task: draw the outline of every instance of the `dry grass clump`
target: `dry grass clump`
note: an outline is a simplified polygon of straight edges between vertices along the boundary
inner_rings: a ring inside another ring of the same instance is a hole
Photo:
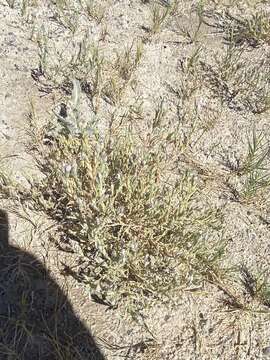
[[[262,133],[258,134],[254,131],[248,142],[248,152],[245,160],[242,167],[239,172],[245,176],[245,180],[242,192],[244,198],[249,200],[255,197],[258,199],[263,195],[265,196],[269,187],[270,183],[269,170],[269,163],[268,159],[269,153],[269,142],[265,138]]]
[[[62,244],[76,253],[78,267],[73,271],[74,275],[89,286],[92,293],[114,306],[124,301],[127,310],[134,314],[139,309],[145,308],[154,301],[168,301],[174,293],[187,286],[198,285],[221,257],[220,247],[214,245],[209,236],[218,224],[218,216],[216,212],[200,204],[196,186],[192,178],[187,174],[171,176],[168,171],[169,156],[164,143],[164,134],[158,142],[157,129],[155,129],[155,144],[147,147],[139,144],[129,127],[108,132],[100,131],[96,125],[81,127],[79,117],[74,117],[72,121],[78,125],[71,125],[70,118],[65,121],[61,130],[49,146],[47,154],[42,161],[41,168],[45,176],[42,182],[33,184],[30,196],[37,206],[59,221],[62,232]],[[78,82],[74,82],[73,101],[78,101]]]
[[[265,202],[268,196],[270,183],[269,170],[269,142],[262,132],[257,132],[254,128],[252,134],[248,136],[248,145],[246,153],[242,159],[238,158],[234,164],[227,160],[226,166],[231,172],[231,176],[236,175],[241,184],[238,190],[235,189],[235,200],[247,203],[254,202],[258,204]]]
[[[88,15],[91,19],[93,19],[99,24],[101,23],[105,15],[105,7],[101,6],[98,1],[92,0],[88,0],[84,1],[80,1],[80,4],[85,8]]]
[[[250,315],[257,312],[264,313],[269,313],[270,301],[269,273],[270,272],[264,271],[251,271],[246,265],[241,265],[238,270],[239,274],[235,280],[236,281],[231,281],[230,286],[226,288],[221,286],[224,296],[221,300],[231,311],[241,310]]]
[[[257,11],[249,16],[245,15],[241,15],[237,16],[233,15],[227,10],[220,13],[218,12],[213,15],[215,22],[212,26],[214,26],[220,33],[224,34],[226,41],[235,45],[240,46],[245,44],[252,47],[256,47],[262,44],[270,44],[270,30],[269,13],[264,10]]]
[[[110,65],[110,70],[107,72],[108,74],[107,78],[102,88],[102,96],[105,101],[110,104],[115,106],[119,104],[123,98],[126,90],[130,86],[134,89],[136,86],[136,81],[133,75],[140,63],[143,55],[143,45],[140,41],[136,45],[133,42],[131,46],[127,47],[122,51],[116,51],[116,58]]]
[[[270,295],[269,278],[269,274],[266,274],[265,271],[260,273],[256,275],[249,270],[246,266],[242,266],[240,270],[241,277],[241,281],[247,295],[248,295],[252,298],[255,299],[261,304],[268,308],[270,308]]]
[[[83,91],[87,96],[90,101],[91,109],[95,112],[97,112],[102,99],[111,105],[117,105],[121,101],[126,90],[130,85],[133,89],[137,85],[133,75],[139,65],[143,55],[143,46],[141,41],[133,42],[130,46],[126,46],[121,52],[117,50],[112,59],[105,59],[99,46],[92,41],[88,32],[83,33],[77,40],[72,35],[66,42],[66,47],[52,44],[46,31],[42,28],[36,36],[39,52],[39,63],[38,68],[32,71],[32,76],[38,83],[41,91],[49,93],[55,89],[59,89],[66,94],[71,94],[72,90],[72,79],[75,78],[79,80]]]
[[[267,58],[263,57],[257,60],[257,64],[254,64],[245,58],[241,49],[240,50],[230,46],[222,56],[215,56],[215,61],[212,65],[201,62],[201,68],[205,76],[205,85],[210,88],[215,96],[217,96],[231,108],[235,110],[247,110],[255,114],[261,114],[269,110],[270,104],[269,79],[269,62]]]
[[[170,14],[171,10],[171,8],[170,6],[166,6],[165,9],[159,6],[154,6],[152,10],[152,23],[150,28],[152,33],[154,34],[158,33],[161,29],[162,25],[163,25]]]
[[[44,28],[36,35],[36,40],[38,45],[39,65],[37,69],[33,70],[32,76],[37,80],[41,81],[43,77],[46,78],[46,83],[59,88],[66,88],[71,86],[71,78],[77,78],[82,82],[84,87],[89,87],[94,95],[97,92],[98,82],[101,76],[102,65],[104,64],[104,59],[100,52],[99,48],[91,41],[89,33],[85,32],[79,39],[68,39],[65,47],[54,45],[50,42],[48,32]]]

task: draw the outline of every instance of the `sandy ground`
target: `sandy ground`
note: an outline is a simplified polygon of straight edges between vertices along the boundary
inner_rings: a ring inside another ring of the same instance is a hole
[[[208,285],[199,292],[184,292],[180,303],[176,309],[153,308],[146,321],[147,327],[136,324],[125,318],[121,310],[110,310],[103,305],[94,303],[83,288],[70,278],[61,274],[61,265],[65,260],[65,255],[57,252],[47,240],[48,229],[52,224],[41,215],[27,209],[14,208],[13,204],[3,201],[0,207],[10,211],[12,221],[10,232],[13,243],[43,260],[59,285],[68,283],[70,300],[76,312],[89,328],[107,359],[159,359],[170,360],[193,359],[258,359],[267,358],[267,348],[270,344],[270,314],[226,311],[220,301],[223,293]],[[23,182],[26,176],[39,176],[29,149],[28,116],[33,101],[40,122],[45,122],[63,95],[56,90],[46,94],[41,92],[30,73],[38,67],[37,44],[30,39],[33,27],[31,23],[23,22],[18,7],[11,9],[4,2],[0,2],[0,145],[3,168],[14,178]],[[168,117],[174,119],[177,101],[166,85],[177,86],[182,75],[177,70],[179,61],[194,51],[195,44],[188,44],[172,30],[176,25],[172,22],[159,35],[154,35],[151,42],[145,44],[143,58],[136,72],[136,91],[129,90],[124,106],[132,103],[135,95],[144,100],[144,112],[149,114],[155,104],[163,98],[168,106]],[[270,247],[269,242],[269,223],[261,221],[262,214],[267,220],[267,203],[260,208],[240,204],[231,200],[230,196],[226,191],[222,192],[209,181],[205,185],[204,193],[209,200],[221,209],[224,215],[225,228],[224,237],[230,240],[228,260],[231,264],[245,263],[251,268],[269,268]],[[219,103],[207,90],[203,90],[200,98],[202,110],[202,122],[207,121],[209,109],[216,113],[215,125],[203,134],[192,150],[199,162],[217,172],[224,171],[221,154],[225,154],[229,157],[242,156],[247,146],[246,134],[256,123],[256,128],[269,135],[268,114],[256,115],[246,111],[237,111]],[[143,26],[149,22],[149,7],[140,1],[123,1],[110,1],[111,6],[101,25],[89,24],[91,36],[96,40],[105,24],[108,35],[100,45],[105,54],[113,54],[113,50],[121,48],[133,39],[147,36]],[[67,32],[59,27],[44,10],[36,15],[51,32],[51,40],[61,47],[65,46]],[[223,42],[213,38],[209,29],[203,29],[202,41],[204,55],[210,62],[215,51],[223,51]],[[191,3],[184,1],[180,21],[188,23]],[[102,112],[105,113],[113,107],[102,101]],[[85,19],[81,19],[80,26],[85,27]]]

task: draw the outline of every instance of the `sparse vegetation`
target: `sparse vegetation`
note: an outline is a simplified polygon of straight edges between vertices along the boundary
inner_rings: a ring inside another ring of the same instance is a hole
[[[178,5],[178,0],[173,0],[172,2],[162,1],[161,1],[159,5],[155,4],[151,9],[151,23],[150,30],[152,34],[155,34],[159,32],[165,24],[169,16],[172,15],[176,12]],[[162,5],[164,6],[160,6],[160,4]]]
[[[14,8],[15,2],[15,0],[6,0],[7,3],[9,7]]]
[[[262,308],[258,311],[263,311],[267,313],[270,306],[270,302],[269,281],[268,274],[265,274],[265,272],[255,274],[248,269],[245,265],[241,265],[239,269],[239,276],[233,285],[237,287],[237,292],[228,290],[224,287],[224,296],[221,301],[232,311],[241,311],[244,313],[249,313],[250,315],[257,312],[261,304]]]
[[[238,161],[236,166],[231,166],[228,164],[231,170],[236,173],[239,177],[243,179],[243,185],[239,195],[243,198],[244,201],[259,201],[263,195],[266,197],[268,193],[267,190],[270,184],[269,171],[269,159],[268,161],[269,153],[269,145],[262,133],[257,133],[253,129],[252,135],[248,137],[248,150],[246,155],[242,162]]]
[[[105,15],[105,8],[99,5],[97,1],[91,0],[86,0],[85,5],[86,10],[89,17],[93,19],[99,24],[101,23]]]
[[[230,46],[220,59],[217,55],[215,58],[215,64],[212,65],[201,62],[201,67],[206,79],[205,83],[212,90],[214,95],[217,96],[231,108],[239,111],[248,110],[255,114],[261,114],[269,110],[269,79],[268,75],[269,71],[269,65],[267,59],[263,58],[258,60],[257,64],[250,63],[249,60],[243,57],[243,51],[231,47]]]
[[[48,241],[60,258],[61,275],[68,283],[70,274],[97,303],[105,305],[111,316],[129,314],[140,328],[140,340],[134,332],[135,343],[127,345],[109,345],[124,358],[160,360],[178,358],[180,348],[185,358],[220,358],[221,350],[226,358],[259,359],[269,344],[268,320],[270,303],[268,251],[269,223],[268,215],[270,182],[269,155],[270,64],[269,60],[270,26],[268,9],[264,1],[216,1],[212,0],[180,1],[153,1],[123,2],[84,0],[16,1],[6,0],[2,6],[12,18],[19,18],[28,42],[19,46],[27,51],[30,45],[32,53],[29,68],[20,63],[16,77],[29,70],[41,96],[37,97],[37,90],[27,89],[31,105],[27,126],[25,120],[21,127],[27,135],[27,159],[32,156],[38,176],[13,178],[12,171],[4,172],[4,166],[12,157],[1,156],[0,188],[1,200],[46,216],[54,225]],[[15,42],[12,33],[7,33],[3,53],[13,50]],[[246,333],[240,328],[238,320],[248,318],[252,325]],[[70,356],[68,347],[59,351],[59,359]],[[3,351],[0,329],[0,350],[15,358],[12,348]],[[181,309],[183,328],[172,318],[180,319],[176,309]],[[7,135],[0,125],[0,140],[14,136]],[[11,79],[14,87],[22,81]],[[151,318],[156,311],[158,321]],[[53,339],[57,351],[58,339]],[[168,334],[162,334],[164,325]],[[212,309],[221,308],[218,314]],[[15,51],[10,58],[14,61]]]
[[[216,27],[218,32],[220,32],[224,35],[227,42],[232,43],[237,46],[241,46],[245,44],[252,47],[256,47],[260,45],[265,44],[269,45],[270,41],[270,33],[269,14],[266,10],[256,11],[254,13],[247,15],[233,15],[227,10],[219,14],[218,12],[214,14],[215,22],[212,26]]]

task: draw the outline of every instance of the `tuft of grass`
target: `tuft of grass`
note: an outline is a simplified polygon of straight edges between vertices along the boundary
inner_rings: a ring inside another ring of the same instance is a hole
[[[7,5],[11,8],[14,8],[16,0],[6,0]]]
[[[72,82],[70,79],[75,78],[81,81],[83,91],[89,99],[91,104],[92,109],[95,113],[98,107],[102,89],[105,64],[105,60],[98,46],[92,43],[87,32],[78,42],[71,38],[64,48],[57,47],[49,41],[49,37],[46,30],[42,28],[39,33],[36,40],[38,45],[39,63],[38,68],[32,71],[32,76],[41,86],[41,91],[51,91],[54,89],[59,89],[63,91],[67,94],[71,94]]]
[[[85,4],[84,5],[85,10],[90,19],[94,19],[99,25],[101,23],[105,15],[105,7],[101,6],[97,1],[93,0],[86,0]]]
[[[260,305],[270,308],[270,289],[268,275],[264,272],[256,274],[252,273],[244,264],[240,268],[240,280],[244,290],[245,295],[249,298],[249,302],[256,301]]]
[[[247,202],[253,199],[254,201],[255,197],[258,202],[258,195],[267,189],[270,185],[270,176],[267,174],[264,175],[257,171],[255,171],[250,173],[247,179],[245,180],[242,191],[242,196]]]
[[[158,33],[161,29],[165,22],[169,16],[171,12],[171,6],[169,5],[164,8],[157,5],[156,5],[152,8],[151,12],[152,14],[151,24],[152,22],[150,29],[151,33],[154,34]]]
[[[168,84],[167,85],[169,89],[178,99],[181,103],[183,108],[184,108],[183,104],[188,102],[202,85],[200,70],[200,54],[201,48],[196,48],[189,57],[185,57],[180,61],[179,65],[182,75],[179,79],[178,84],[175,86]]]
[[[268,170],[266,165],[267,161],[267,157],[269,154],[268,142],[266,141],[265,136],[261,133],[257,134],[255,129],[254,129],[251,136],[249,136],[248,141],[248,151],[245,159],[242,165],[238,171],[239,174],[245,174],[247,173]]]
[[[265,271],[251,271],[247,266],[243,264],[233,270],[234,274],[231,274],[231,278],[223,283],[218,281],[216,284],[223,293],[223,297],[219,300],[231,311],[236,311],[247,314],[264,313],[269,314],[270,302],[269,274]]]
[[[266,44],[269,45],[270,41],[270,28],[269,13],[264,10],[257,11],[249,16],[242,15],[238,16],[234,16],[227,10],[221,13],[216,13],[214,16],[216,20],[215,24],[213,26],[217,28],[219,32],[224,33],[225,37],[228,42],[237,46],[241,46],[246,44],[252,47],[257,47],[262,44]]]
[[[115,105],[119,103],[122,97],[125,87],[121,81],[117,76],[115,76],[106,81],[102,89],[102,96],[105,101],[111,105]]]
[[[139,64],[141,60],[143,53],[143,45],[140,41],[136,46],[135,51],[134,50],[134,42],[130,47],[126,47],[123,52],[117,52],[115,61],[111,65],[112,69],[109,78],[105,83],[103,87],[102,92],[103,97],[109,104],[114,105],[118,104],[122,99],[125,91],[129,85],[135,87],[136,81],[133,75]]]
[[[202,61],[200,63],[202,73],[205,75],[205,85],[211,89],[214,95],[220,97],[221,101],[226,103],[231,108],[238,111],[242,111],[247,110],[254,114],[261,114],[267,112],[270,108],[269,65],[266,59],[262,58],[255,64],[243,57],[243,50],[239,50],[234,47],[229,46],[225,54],[220,57],[215,56],[215,63],[210,65]]]
[[[237,190],[233,187],[232,189],[235,194],[235,198],[237,201],[252,202],[259,202],[267,196],[270,184],[269,165],[269,143],[263,133],[257,133],[255,129],[253,129],[252,135],[248,137],[248,147],[247,152],[243,159],[236,158],[234,164],[227,160],[226,166],[238,177],[242,184],[241,189]]]
[[[196,10],[197,19],[193,22],[195,23],[190,24],[187,26],[183,26],[182,24],[183,20],[178,18],[177,23],[177,27],[175,31],[186,40],[187,44],[192,45],[190,44],[198,43],[199,41],[201,28],[204,22],[203,17],[203,9],[200,5]],[[192,14],[190,12],[189,16],[191,17]]]
[[[177,177],[171,175],[168,166],[169,155],[165,150],[164,133],[159,143],[158,139],[159,119],[163,117],[162,105],[155,115],[154,128],[155,145],[140,145],[130,129],[125,127],[105,133],[92,123],[84,126],[80,122],[77,109],[80,92],[79,84],[75,81],[73,93],[73,109],[76,115],[71,122],[69,117],[63,120],[61,129],[47,150],[47,154],[39,165],[45,176],[41,182],[32,184],[32,191],[28,195],[34,202],[37,208],[45,211],[53,218],[59,221],[62,232],[62,241],[77,254],[77,269],[72,271],[75,277],[89,286],[91,292],[113,306],[123,304],[126,310],[134,316],[154,302],[167,302],[184,287],[200,283],[209,272],[213,271],[222,256],[219,245],[214,246],[208,235],[215,232],[219,225],[219,216],[215,210],[200,205],[198,189],[192,177],[187,172]]]
[[[78,28],[79,21],[81,9],[80,8],[77,3],[69,0],[59,0],[54,3],[56,9],[55,14],[55,20],[62,26],[66,29],[70,31],[72,35],[74,35]]]
[[[270,185],[269,166],[269,148],[268,143],[262,133],[258,134],[254,130],[251,138],[248,139],[248,152],[246,158],[243,163],[238,170],[238,174],[245,175],[245,179],[242,191],[241,190],[242,195],[245,200],[250,200],[256,197],[258,198],[259,193],[263,193]]]
[[[100,103],[101,98],[112,105],[119,103],[127,87],[135,85],[135,80],[132,76],[141,61],[143,54],[143,46],[141,42],[134,43],[122,51],[117,51],[115,61],[110,61],[104,58],[98,46],[92,43],[89,37],[89,33],[85,33],[83,37],[77,42],[71,37],[64,48],[59,48],[50,42],[48,32],[42,27],[37,37],[37,41],[39,52],[39,64],[38,69],[32,71],[32,76],[48,91],[52,91],[52,89],[61,89],[67,94],[71,94],[72,83],[70,79],[75,78],[81,82],[82,89],[89,99],[91,104],[92,110],[96,113]]]
[[[134,44],[133,44],[129,47],[128,47],[121,53],[118,52],[114,67],[115,67],[118,72],[120,77],[126,81],[130,80],[132,74],[140,63],[143,53],[143,45],[142,43],[138,43],[135,50],[135,54],[133,56],[133,52]]]

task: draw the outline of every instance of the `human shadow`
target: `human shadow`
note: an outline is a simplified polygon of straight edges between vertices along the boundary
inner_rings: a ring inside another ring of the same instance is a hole
[[[9,225],[7,212],[0,210],[0,360],[101,360],[105,360],[85,325],[78,319],[67,297],[50,275],[42,263],[31,254],[9,244]]]

